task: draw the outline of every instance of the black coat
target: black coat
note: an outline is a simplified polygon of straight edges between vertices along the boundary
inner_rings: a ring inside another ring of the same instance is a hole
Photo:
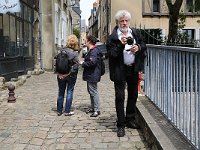
[[[85,56],[84,63],[83,61],[82,67],[84,68],[83,73],[83,79],[84,81],[93,82],[99,82],[101,78],[101,69],[100,58],[102,57],[102,53],[99,49],[95,47],[96,48],[90,49],[90,50]]]
[[[125,46],[121,42],[118,38],[117,29],[118,27],[116,26],[113,31],[111,35],[109,37],[106,45],[108,53],[109,60],[109,64],[110,78],[112,81],[123,81],[125,80],[124,63],[123,51]],[[134,38],[135,38],[136,42],[140,49],[139,51],[135,53],[135,70],[133,71],[138,72],[144,70],[144,60],[146,56],[146,44],[143,39],[141,35],[136,29],[132,29],[132,33]]]

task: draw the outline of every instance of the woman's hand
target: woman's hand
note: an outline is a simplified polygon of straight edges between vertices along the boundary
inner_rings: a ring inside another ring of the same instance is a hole
[[[63,79],[65,79],[68,75],[69,77],[70,73],[66,74],[58,74],[58,78],[62,80]]]
[[[81,64],[82,65],[84,61],[84,58],[81,58],[79,62],[79,64]]]

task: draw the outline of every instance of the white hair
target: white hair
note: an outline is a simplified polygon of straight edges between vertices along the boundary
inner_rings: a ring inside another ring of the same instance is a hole
[[[130,21],[131,17],[131,14],[126,10],[120,10],[116,13],[115,18],[116,23],[118,23],[119,19],[123,17],[127,17]]]

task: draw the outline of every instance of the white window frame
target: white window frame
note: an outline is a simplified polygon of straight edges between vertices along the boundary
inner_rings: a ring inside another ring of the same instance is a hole
[[[67,30],[67,18],[66,20],[67,16],[66,14],[63,10],[62,12],[61,15],[62,13],[61,18],[61,32],[62,30],[61,35],[61,44],[62,46],[66,46],[66,42]]]
[[[61,20],[60,22],[61,18],[60,15],[61,17],[61,10],[58,4],[56,2],[55,4],[55,44],[61,45],[61,41],[60,36],[61,38],[60,33],[61,33],[60,26],[61,26],[60,24]]]

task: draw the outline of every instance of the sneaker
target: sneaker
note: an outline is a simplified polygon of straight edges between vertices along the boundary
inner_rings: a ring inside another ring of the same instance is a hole
[[[65,112],[64,114],[65,116],[69,116],[74,115],[74,112],[71,111],[68,113]]]
[[[100,114],[99,110],[98,112],[96,111],[94,112],[89,116],[92,117],[97,117],[99,114],[100,116]]]
[[[63,114],[61,112],[57,112],[57,115],[60,116]]]
[[[86,111],[87,115],[89,113],[93,113],[95,111],[91,108],[88,108]]]
[[[118,127],[117,132],[117,136],[120,137],[124,137],[125,133],[125,131],[124,127]]]

